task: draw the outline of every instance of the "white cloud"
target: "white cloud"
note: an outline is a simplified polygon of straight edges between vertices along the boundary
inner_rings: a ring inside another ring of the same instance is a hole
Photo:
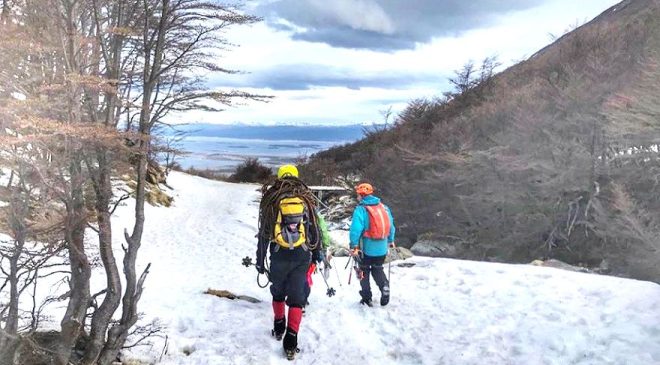
[[[551,42],[550,34],[561,35],[570,25],[591,19],[617,2],[616,0],[548,0],[543,5],[525,10],[499,15],[492,26],[475,29],[448,37],[433,38],[430,42],[416,45],[415,49],[386,52],[340,48],[334,48],[326,44],[291,40],[293,32],[275,31],[263,23],[232,30],[227,35],[230,40],[241,46],[219,59],[222,66],[262,74],[304,64],[322,66],[341,71],[342,77],[361,76],[376,78],[380,75],[423,75],[436,74],[442,78],[451,74],[469,60],[479,61],[488,56],[497,55],[505,67],[530,56]],[[275,95],[275,99],[268,104],[250,102],[245,105],[216,114],[192,112],[172,119],[178,120],[223,123],[281,122],[348,123],[382,120],[379,111],[390,105],[397,111],[402,110],[409,99],[441,95],[448,87],[448,83],[428,81],[393,89],[370,87],[356,90],[340,87],[313,87],[309,90],[274,91],[267,89],[251,89],[257,93]],[[372,28],[374,32],[380,26],[387,30],[388,25],[375,25],[375,18],[388,15],[373,10],[374,18],[357,22],[363,12],[378,6],[373,0],[356,1],[342,0],[326,2],[326,12],[341,19],[347,26]],[[213,77],[213,84],[222,85],[222,78]],[[354,13],[347,14],[349,4],[358,4],[353,7]],[[310,0],[320,5],[321,0]],[[245,74],[230,77],[245,77]]]
[[[395,30],[393,22],[379,4],[376,3],[372,0],[335,0],[331,1],[323,0],[309,0],[310,4],[320,13],[328,16],[339,24],[345,25],[357,30],[371,31],[386,34],[393,34]]]

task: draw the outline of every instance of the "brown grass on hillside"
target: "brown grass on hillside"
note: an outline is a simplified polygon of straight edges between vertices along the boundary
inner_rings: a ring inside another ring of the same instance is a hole
[[[323,174],[324,168],[335,164],[332,174],[357,175],[372,182],[392,209],[400,229],[400,243],[410,245],[420,236],[431,237],[453,236],[460,238],[452,242],[464,258],[520,262],[528,262],[535,258],[555,257],[573,263],[597,265],[606,258],[616,273],[660,281],[659,254],[652,238],[660,232],[652,217],[660,216],[658,186],[660,167],[657,145],[660,141],[660,108],[657,103],[660,87],[658,67],[660,46],[660,2],[640,0],[620,4],[615,12],[608,12],[594,21],[566,35],[531,58],[493,77],[486,88],[478,85],[455,97],[412,101],[392,128],[351,145],[339,147],[314,156],[306,169],[317,173],[316,180],[330,179],[335,175]],[[627,209],[620,209],[623,202],[630,204]]]

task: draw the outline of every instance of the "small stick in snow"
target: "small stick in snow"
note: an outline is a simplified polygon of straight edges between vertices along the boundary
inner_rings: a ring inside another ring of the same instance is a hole
[[[238,299],[247,301],[253,303],[257,303],[261,302],[261,301],[253,297],[242,295],[237,295],[229,291],[225,290],[218,290],[210,289],[210,288],[203,294],[208,294],[223,298],[225,298],[233,300]]]

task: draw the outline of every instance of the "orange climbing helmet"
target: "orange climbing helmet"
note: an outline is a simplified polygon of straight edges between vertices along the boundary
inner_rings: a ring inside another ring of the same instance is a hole
[[[355,189],[357,193],[358,194],[362,196],[370,195],[373,194],[374,190],[372,185],[368,183],[360,183]]]

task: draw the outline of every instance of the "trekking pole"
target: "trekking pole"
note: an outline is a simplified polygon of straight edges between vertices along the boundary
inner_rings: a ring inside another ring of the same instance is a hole
[[[328,260],[327,257],[324,261],[325,268],[324,269],[326,272],[327,273],[328,271],[333,269],[334,267],[331,263],[330,265],[330,260]],[[334,270],[336,273],[337,278],[340,286],[342,286],[342,284],[340,280],[338,270]],[[327,275],[329,276],[329,272]]]
[[[355,255],[357,251],[357,248],[353,250],[353,254],[351,254],[347,263],[345,267],[345,269],[348,268],[352,260],[353,262],[353,266],[355,266]],[[352,267],[349,273],[348,285],[350,285],[352,275],[353,267]]]
[[[338,270],[335,266],[335,270],[334,270],[336,274],[336,276],[340,286],[341,287],[342,285],[338,271]]]
[[[349,255],[349,260],[348,260],[346,265],[345,266],[345,270],[349,267],[350,263],[353,258],[354,257]]]
[[[324,281],[327,288],[327,290],[326,295],[330,297],[334,296],[336,293],[335,289],[329,286],[327,280],[323,274],[322,272],[321,275]]]
[[[394,257],[390,257],[390,259],[388,263],[388,282],[390,281],[391,271],[391,263]],[[398,252],[394,243],[393,244],[392,242],[391,247],[393,249],[394,255],[392,256],[396,255],[396,258],[398,258]]]
[[[323,201],[314,194],[313,193],[314,198],[322,205],[327,209],[328,209],[329,211],[330,207],[324,203],[323,202]]]
[[[393,259],[393,255],[389,258],[388,265],[388,282],[390,282],[391,270],[391,263]]]
[[[360,262],[362,261],[358,261],[360,252],[357,248],[352,252],[354,253],[353,260],[353,266],[350,274],[349,275],[349,286],[350,284],[352,274],[352,270],[356,272],[356,278],[361,281],[364,277],[364,273],[360,267]],[[358,259],[354,258],[358,256]]]
[[[351,282],[351,280],[352,275],[353,269],[352,267],[349,273],[348,284],[349,286]],[[352,257],[351,258],[352,260]]]

